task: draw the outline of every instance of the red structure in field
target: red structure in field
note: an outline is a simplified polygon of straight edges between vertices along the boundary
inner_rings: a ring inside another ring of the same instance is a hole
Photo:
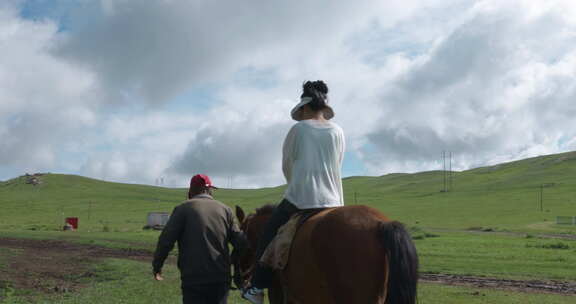
[[[65,220],[66,224],[71,226],[73,230],[77,230],[78,228],[78,218],[76,217],[67,217]]]

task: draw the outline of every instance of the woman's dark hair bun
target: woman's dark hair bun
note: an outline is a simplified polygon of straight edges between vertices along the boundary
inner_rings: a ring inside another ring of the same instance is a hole
[[[308,103],[308,104],[313,111],[318,111],[322,110],[327,107],[327,101],[328,87],[321,79],[316,81],[306,81],[303,85],[303,92],[300,98],[307,97],[311,97],[312,101]]]

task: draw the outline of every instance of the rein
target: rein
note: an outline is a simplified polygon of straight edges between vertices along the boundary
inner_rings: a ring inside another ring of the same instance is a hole
[[[231,290],[242,290],[245,288],[246,282],[250,280],[252,276],[255,267],[255,263],[252,263],[247,269],[243,270],[240,264],[241,256],[242,253],[235,249],[234,250],[231,255],[231,260],[233,267],[233,280],[235,287],[233,286],[230,287]],[[254,215],[249,215],[241,225],[247,228],[243,231],[247,235],[249,228],[249,221]],[[247,251],[251,249],[249,245],[243,252],[245,255]]]

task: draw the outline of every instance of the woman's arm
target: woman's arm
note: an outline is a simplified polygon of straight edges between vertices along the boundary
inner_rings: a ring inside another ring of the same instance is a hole
[[[296,125],[291,128],[286,137],[284,141],[282,153],[282,170],[288,184],[290,181],[292,176],[292,172],[293,164],[295,160],[296,150],[296,136],[297,132],[296,129]]]
[[[344,198],[342,180],[342,168],[343,160],[345,152],[345,138],[342,130],[340,130],[338,138],[339,138],[339,144],[338,149],[339,147],[339,170],[340,178],[338,181],[338,188],[342,205],[344,205]]]

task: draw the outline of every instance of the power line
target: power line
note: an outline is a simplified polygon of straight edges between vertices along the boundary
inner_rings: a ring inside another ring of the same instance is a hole
[[[452,161],[452,154],[453,154],[450,150],[447,154],[447,151],[443,150],[442,153],[442,159],[443,167],[442,171],[443,177],[443,187],[441,191],[441,192],[445,192],[452,191],[453,187],[453,182]],[[448,165],[446,159],[448,156]]]

